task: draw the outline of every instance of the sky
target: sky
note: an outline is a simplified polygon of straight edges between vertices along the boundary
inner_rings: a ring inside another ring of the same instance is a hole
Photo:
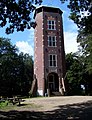
[[[69,19],[69,13],[70,13],[69,9],[68,9],[66,4],[61,4],[60,0],[42,0],[45,1],[41,4],[44,5],[51,6],[60,8],[63,12],[63,25],[64,35],[65,51],[66,54],[71,52],[75,53],[73,52],[77,52],[78,48],[77,45],[78,47],[77,41],[76,43],[77,33],[78,35],[77,31],[77,27],[76,24],[74,24],[72,20]],[[0,37],[3,37],[11,39],[11,43],[17,46],[19,50],[19,52],[30,53],[28,54],[34,56],[34,30],[33,28],[29,30],[26,29],[25,31],[21,32],[16,32],[16,31],[12,34],[7,35],[6,33],[5,35],[5,28],[0,28]]]

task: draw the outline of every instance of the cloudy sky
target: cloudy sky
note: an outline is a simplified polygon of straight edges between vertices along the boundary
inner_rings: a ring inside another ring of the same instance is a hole
[[[66,53],[75,52],[77,51],[77,47],[78,45],[76,41],[77,33],[77,26],[68,18],[69,16],[69,12],[70,14],[68,7],[67,9],[67,5],[65,4],[62,5],[60,2],[60,0],[43,0],[45,1],[41,4],[45,5],[52,6],[60,8],[63,12],[63,24],[64,34],[65,50]],[[33,56],[34,52],[34,29],[26,30],[23,32],[14,32],[13,34],[7,35],[5,34],[5,30],[4,28],[0,28],[0,37],[10,38],[13,45],[14,43],[18,48],[20,52],[28,53]]]

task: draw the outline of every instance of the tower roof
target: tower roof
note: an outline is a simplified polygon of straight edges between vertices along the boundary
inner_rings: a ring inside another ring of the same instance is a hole
[[[50,6],[52,7],[48,6],[40,6],[38,7],[37,7],[35,11],[34,17],[35,19],[36,14],[42,12],[43,11],[44,12],[48,12],[59,13],[61,16],[63,12],[62,12],[59,8],[55,7]]]

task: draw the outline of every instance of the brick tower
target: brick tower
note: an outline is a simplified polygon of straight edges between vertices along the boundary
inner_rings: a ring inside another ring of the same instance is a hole
[[[40,7],[36,9],[34,17],[36,22],[34,41],[34,75],[37,81],[37,94],[41,96],[44,96],[46,92],[46,94],[51,94],[49,95],[56,93],[54,92],[58,92],[62,94],[63,94],[65,90],[64,79],[63,79],[65,76],[65,56],[64,45],[63,30],[62,15],[62,11],[58,8],[44,6],[40,6]]]

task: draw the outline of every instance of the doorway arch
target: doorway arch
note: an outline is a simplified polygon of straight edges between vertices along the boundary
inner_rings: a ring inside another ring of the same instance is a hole
[[[53,91],[54,92],[59,92],[59,78],[57,73],[51,72],[53,73],[49,73],[47,78],[48,80],[48,88],[52,94]]]

